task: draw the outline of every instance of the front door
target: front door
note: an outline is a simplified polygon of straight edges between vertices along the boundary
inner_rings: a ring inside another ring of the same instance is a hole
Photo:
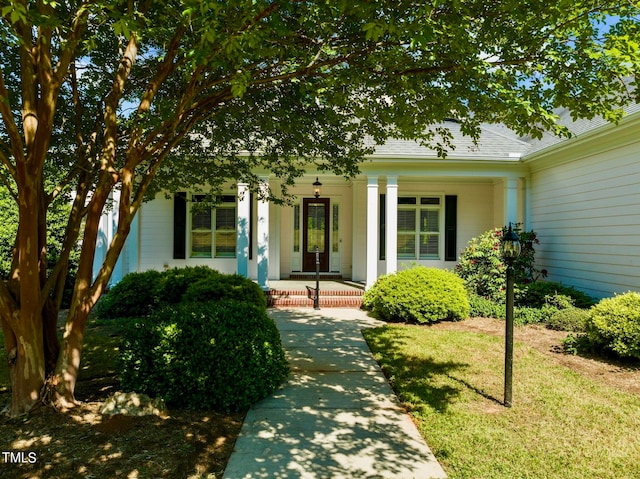
[[[329,252],[330,248],[329,239],[329,208],[330,206],[328,198],[303,198],[303,271],[308,272],[316,271],[316,247],[318,248],[319,254],[320,271],[325,272],[329,271]]]

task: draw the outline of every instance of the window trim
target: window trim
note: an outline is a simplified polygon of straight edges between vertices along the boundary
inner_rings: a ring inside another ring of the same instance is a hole
[[[237,213],[237,195],[233,194],[223,194],[218,196],[220,202],[208,208],[211,222],[211,226],[210,230],[202,230],[198,231],[193,229],[193,205],[197,197],[206,197],[206,194],[196,193],[191,193],[190,198],[187,217],[188,221],[187,231],[189,232],[189,258],[196,259],[233,259],[237,258],[237,226],[238,222]],[[210,233],[210,249],[209,253],[199,253],[194,254],[193,245],[194,232]],[[217,253],[216,244],[217,233],[227,233],[225,234],[233,233],[234,243],[233,252],[222,254]],[[218,231],[216,227],[217,217],[216,212],[220,209],[233,210],[234,225],[233,229],[222,229]]]
[[[414,193],[404,192],[398,195],[397,214],[402,210],[407,211],[413,211],[415,215],[415,227],[413,231],[409,232],[400,232],[399,228],[396,229],[397,245],[398,245],[397,256],[398,260],[429,261],[441,261],[443,258],[444,225],[445,207],[444,201],[445,197],[444,193]],[[438,211],[438,231],[421,231],[421,212],[426,210]],[[437,236],[438,251],[436,255],[420,256],[420,249],[421,240],[423,236]],[[408,236],[413,235],[414,241],[414,250],[412,255],[399,253],[400,243],[400,235]],[[428,198],[438,198],[438,204],[422,202]],[[409,199],[415,199],[415,201],[409,201]]]

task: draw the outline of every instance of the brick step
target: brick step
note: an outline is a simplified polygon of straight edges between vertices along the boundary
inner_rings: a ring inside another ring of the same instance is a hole
[[[313,307],[314,303],[313,299],[309,296],[313,294],[313,290],[310,291],[297,289],[286,290],[282,289],[272,289],[267,292],[267,302],[269,307]],[[319,303],[320,308],[337,307],[344,307],[359,308],[362,303],[362,296],[365,292],[359,289],[339,290],[322,290],[321,287]]]
[[[303,296],[307,298],[308,294],[307,290],[294,289],[290,290],[276,289],[271,289],[266,293],[268,297],[292,297]],[[320,296],[329,296],[327,297],[336,296],[361,296],[364,294],[363,290],[356,289],[342,290],[323,290],[321,286],[320,291]]]
[[[316,277],[315,273],[292,273],[289,277],[290,280],[308,280],[313,281]],[[342,280],[343,278],[342,274],[328,273],[320,273],[320,280]]]
[[[321,292],[319,303],[319,308],[329,308],[333,307],[340,308],[360,308],[362,301],[362,296],[347,295],[335,296],[323,296]],[[308,307],[312,308],[314,305],[314,301],[305,295],[297,295],[281,297],[267,295],[267,300],[268,306],[273,308],[284,307]]]

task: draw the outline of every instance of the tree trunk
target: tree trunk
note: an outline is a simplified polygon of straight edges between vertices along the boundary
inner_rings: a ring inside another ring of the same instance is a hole
[[[11,415],[19,415],[30,411],[39,401],[45,378],[45,357],[43,335],[43,324],[41,298],[39,235],[40,190],[39,175],[25,164],[19,164],[17,169],[19,190],[19,225],[17,246],[16,251],[18,255],[19,279],[17,306],[10,321],[10,325],[15,341],[15,356],[10,359],[9,365],[12,390]]]
[[[44,383],[44,353],[42,327],[38,322],[32,322],[19,320],[14,322],[13,330],[16,341],[15,355],[12,359],[10,351],[9,371],[12,388],[10,415],[16,416],[28,413],[35,405],[39,403],[41,391]]]
[[[75,388],[80,367],[80,361],[84,337],[84,333],[89,313],[92,308],[87,308],[74,304],[69,312],[63,337],[62,345],[56,366],[54,375],[51,386],[55,389],[49,392],[53,395],[52,400],[55,406],[59,408],[69,408],[74,406],[78,403],[75,398]]]

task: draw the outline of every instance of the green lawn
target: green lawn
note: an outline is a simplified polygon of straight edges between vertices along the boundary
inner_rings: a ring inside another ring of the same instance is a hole
[[[423,436],[451,479],[514,479],[518,478],[599,479],[640,478],[640,396],[621,392],[596,383],[566,368],[556,365],[552,359],[525,345],[516,342],[514,359],[513,408],[502,407],[504,380],[504,338],[477,333],[439,330],[433,328],[395,325],[364,331],[366,339],[397,393],[412,413]]]

